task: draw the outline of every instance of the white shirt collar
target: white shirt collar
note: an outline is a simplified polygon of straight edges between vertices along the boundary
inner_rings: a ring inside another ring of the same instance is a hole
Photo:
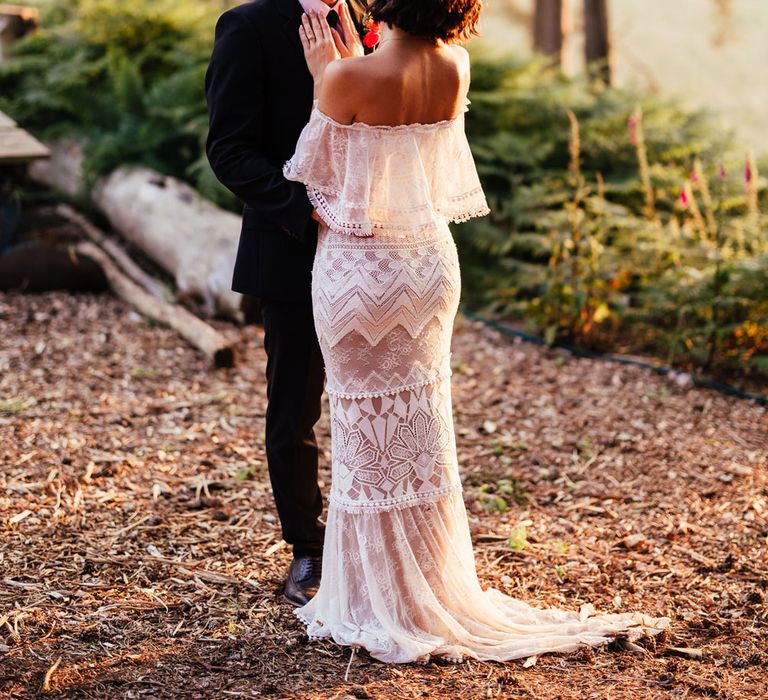
[[[322,16],[326,16],[331,9],[336,10],[338,14],[341,4],[346,0],[338,0],[334,5],[330,6],[321,0],[299,0],[300,3],[305,13],[307,13],[311,10],[315,10]]]

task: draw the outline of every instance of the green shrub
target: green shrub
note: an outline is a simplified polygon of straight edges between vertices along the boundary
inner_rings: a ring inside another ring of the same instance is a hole
[[[762,375],[768,363],[768,218],[764,215],[766,191],[753,159],[749,167],[750,183],[744,183],[743,157],[733,160],[733,136],[720,133],[705,114],[686,111],[670,101],[617,89],[594,91],[584,80],[570,80],[541,63],[492,58],[477,52],[473,57],[472,107],[466,118],[470,140],[493,213],[489,218],[470,222],[455,231],[463,264],[465,304],[525,322],[551,342],[568,342],[599,349],[653,352],[681,367],[730,372],[734,368]]]
[[[230,208],[236,208],[235,198],[216,181],[204,155],[207,120],[203,81],[212,42],[212,31],[219,9],[208,3],[161,0],[57,0],[39,3],[43,28],[13,45],[13,60],[0,64],[0,108],[46,139],[69,134],[85,140],[85,175],[90,181],[124,163],[140,163],[191,182],[206,196]]]

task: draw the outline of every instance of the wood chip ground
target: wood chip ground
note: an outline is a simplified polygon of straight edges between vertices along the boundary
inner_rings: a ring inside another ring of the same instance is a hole
[[[388,666],[338,647],[331,642],[309,642],[291,608],[277,597],[290,554],[282,543],[270,494],[264,451],[264,357],[261,329],[216,325],[223,333],[240,338],[237,368],[217,371],[168,329],[150,325],[115,298],[55,294],[0,296],[0,697],[133,698],[613,698],[768,698],[768,412],[755,404],[680,385],[643,370],[582,359],[515,342],[466,321],[458,322],[454,344],[454,401],[460,460],[481,582],[538,604],[576,608],[587,602],[606,611],[638,610],[672,617],[672,635],[668,639],[513,662]],[[319,426],[324,490],[330,485],[328,423]]]

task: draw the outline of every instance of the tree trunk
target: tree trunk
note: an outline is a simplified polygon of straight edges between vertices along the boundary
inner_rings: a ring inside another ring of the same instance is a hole
[[[536,0],[533,23],[533,41],[535,50],[550,56],[554,65],[561,66],[563,57],[562,55],[564,34],[563,29],[563,16],[564,0]]]
[[[226,338],[212,327],[179,305],[168,303],[153,296],[124,274],[104,251],[93,243],[86,241],[76,245],[76,251],[98,263],[102,269],[114,292],[137,309],[143,315],[167,325],[176,331],[187,341],[210,357],[216,367],[232,367],[234,363],[234,355],[232,345]]]
[[[83,171],[84,154],[82,145],[77,139],[69,138],[63,138],[46,144],[50,151],[50,158],[30,163],[27,170],[29,177],[38,182],[76,198],[83,195],[85,186]]]
[[[606,87],[611,84],[610,48],[607,0],[584,0],[585,42],[585,56],[589,72],[593,79],[602,82]]]

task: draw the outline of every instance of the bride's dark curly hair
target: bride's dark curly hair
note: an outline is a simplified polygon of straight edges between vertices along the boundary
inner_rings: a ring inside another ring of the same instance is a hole
[[[368,0],[368,11],[374,21],[386,23],[413,35],[448,41],[458,41],[465,40],[477,34],[477,25],[482,5],[482,0]]]

